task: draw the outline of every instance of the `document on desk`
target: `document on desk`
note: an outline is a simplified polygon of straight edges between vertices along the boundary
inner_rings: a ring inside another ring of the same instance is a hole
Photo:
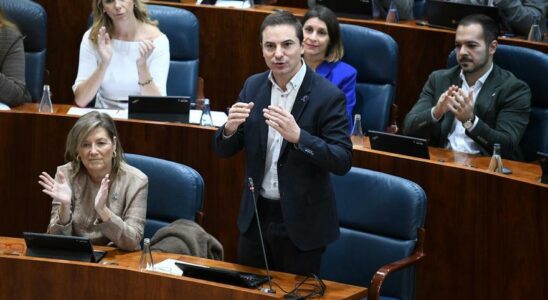
[[[221,0],[216,0],[214,6],[220,7],[239,8],[250,8],[251,6],[250,1],[239,1]],[[199,0],[195,3],[198,4],[202,4],[203,0]]]
[[[10,110],[10,107],[9,106],[5,104],[0,102],[0,110]]]
[[[197,266],[201,266],[200,265],[194,264],[173,259],[166,259],[158,263],[154,264],[154,271],[173,275],[181,276],[183,273],[181,269],[174,264],[177,263],[183,263]]]
[[[228,117],[225,112],[219,111],[211,111],[211,115],[214,127],[219,127],[223,126],[226,122],[228,118]],[[189,119],[189,123],[194,124],[200,124],[200,122],[202,111],[200,110],[190,110]]]
[[[71,107],[67,113],[67,114],[81,116],[90,112],[95,111],[108,114],[110,116],[114,119],[128,119],[128,110],[114,109],[107,109],[89,108]]]
[[[87,108],[71,107],[67,113],[67,114],[81,116],[92,111],[96,111],[108,114],[115,119],[128,119],[128,110],[105,109],[91,108]],[[220,111],[211,111],[212,120],[215,127],[220,127],[226,123],[228,116],[224,112]],[[200,110],[190,110],[189,119],[189,123],[194,124],[200,124],[200,120],[202,111]]]

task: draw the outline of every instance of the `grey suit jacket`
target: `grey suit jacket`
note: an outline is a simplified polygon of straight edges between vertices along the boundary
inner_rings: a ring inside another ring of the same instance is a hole
[[[538,24],[543,35],[546,31],[546,15],[548,8],[548,1],[544,0],[494,0],[493,2],[494,6],[499,8],[500,15],[502,19],[502,25],[517,35],[527,36],[532,24]],[[479,5],[487,5],[490,0],[447,0],[450,2],[454,2]]]
[[[25,60],[22,37],[20,33],[14,29],[6,27],[0,27],[0,102],[4,103],[12,107],[30,101],[30,94],[25,87]]]
[[[474,113],[479,120],[477,124],[472,131],[466,131],[467,135],[475,141],[480,147],[483,155],[491,155],[494,143],[501,143],[502,157],[518,160],[523,159],[519,148],[519,144],[529,120],[531,93],[529,87],[522,81],[518,79],[511,73],[495,65],[476,99],[474,109]],[[431,108],[435,106],[441,94],[445,92],[451,85],[462,86],[462,81],[459,76],[460,70],[459,65],[449,69],[439,70],[432,73],[424,87],[418,101],[404,119],[403,134],[429,139],[430,146],[445,147],[448,141],[448,137],[454,120],[454,115],[448,111],[438,123],[432,119]]]

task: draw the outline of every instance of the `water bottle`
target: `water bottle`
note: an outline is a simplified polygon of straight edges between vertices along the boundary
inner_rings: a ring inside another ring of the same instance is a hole
[[[43,92],[39,107],[39,112],[46,113],[51,113],[53,112],[52,105],[50,87],[49,85],[45,84],[43,87]]]
[[[354,121],[351,134],[351,139],[353,146],[364,146],[364,136],[362,128],[361,119],[361,115],[357,113],[354,117]]]
[[[391,0],[389,9],[387,13],[386,20],[386,22],[391,23],[398,23],[399,19],[397,8],[394,0]]]
[[[252,0],[244,0],[243,3],[243,7],[245,8],[250,7],[248,8],[253,8],[254,6],[254,1]]]
[[[543,39],[540,28],[538,24],[533,24],[530,29],[528,36],[528,40],[530,41],[534,41],[541,42]]]
[[[210,104],[210,100],[206,98],[204,100],[201,117],[200,120],[200,125],[209,127],[213,127],[213,124],[211,115]]]
[[[151,252],[150,245],[150,240],[149,238],[145,238],[143,243],[143,247],[139,264],[139,269],[142,271],[150,271],[154,270],[154,265]]]
[[[496,143],[498,144],[494,144],[493,152],[489,165],[488,170],[494,172],[499,173],[503,173],[503,166],[501,156],[501,148],[500,144]]]

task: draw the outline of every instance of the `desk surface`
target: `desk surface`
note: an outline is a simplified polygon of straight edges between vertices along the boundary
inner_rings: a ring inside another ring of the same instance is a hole
[[[126,252],[106,247],[97,247],[108,251],[107,255],[99,264],[50,259],[44,259],[24,256],[25,248],[24,239],[0,237],[0,299],[36,299],[37,295],[43,295],[47,299],[173,299],[177,298],[196,299],[260,299],[283,298],[284,292],[277,286],[275,295],[266,294],[254,289],[249,289],[197,279],[154,272],[142,272],[138,270],[140,252]],[[266,274],[266,271],[229,263],[176,254],[163,253],[153,251],[153,260],[157,263],[169,258],[191,263],[261,274]],[[323,299],[360,299],[366,296],[368,289],[324,280],[327,289]],[[270,272],[274,282],[288,292],[303,276],[279,272]]]
[[[540,169],[537,165],[508,161],[503,162],[515,172],[511,175],[494,174],[483,170],[487,166],[488,158],[454,154],[445,150],[431,148],[432,161],[373,150],[363,147],[355,147],[353,153],[353,165],[400,176],[416,182],[424,188],[428,198],[425,247],[426,258],[417,269],[417,299],[548,299],[548,262],[546,258],[548,223],[548,185],[539,183]],[[3,208],[0,212],[0,235],[20,236],[23,231],[45,231],[50,214],[50,200],[40,192],[36,176],[43,170],[53,173],[58,165],[62,164],[66,135],[77,118],[63,114],[69,106],[55,106],[56,114],[39,114],[35,104],[27,104],[14,111],[0,112],[0,192]],[[241,153],[229,159],[221,159],[215,156],[211,148],[211,139],[215,130],[198,126],[119,119],[116,123],[122,143],[126,152],[154,156],[183,163],[196,169],[205,180],[204,228],[223,243],[227,260],[235,261],[238,234],[236,221],[244,178],[244,157]]]

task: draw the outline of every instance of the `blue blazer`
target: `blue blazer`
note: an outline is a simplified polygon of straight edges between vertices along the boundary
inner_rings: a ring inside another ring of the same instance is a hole
[[[298,145],[283,141],[278,162],[278,175],[281,207],[289,237],[298,248],[304,251],[322,247],[335,240],[340,235],[334,194],[330,179],[330,172],[340,175],[346,174],[351,169],[352,147],[348,133],[349,124],[345,111],[345,96],[341,91],[324,78],[307,68],[303,82],[299,90],[291,113],[302,130]],[[252,177],[257,190],[261,187],[264,176],[268,130],[262,110],[271,103],[271,83],[268,79],[269,71],[248,77],[237,101],[256,103],[248,118],[240,127],[235,134],[226,140],[222,138],[223,127],[219,129],[213,139],[213,150],[221,157],[229,157],[244,149],[246,160],[246,178]],[[252,194],[244,187],[237,224],[241,233],[246,232],[254,216]]]
[[[323,61],[316,69],[316,72],[330,81],[340,89],[346,96],[346,110],[351,126],[353,125],[353,110],[356,104],[356,84],[357,72],[355,68],[348,64],[342,61],[332,62]]]

